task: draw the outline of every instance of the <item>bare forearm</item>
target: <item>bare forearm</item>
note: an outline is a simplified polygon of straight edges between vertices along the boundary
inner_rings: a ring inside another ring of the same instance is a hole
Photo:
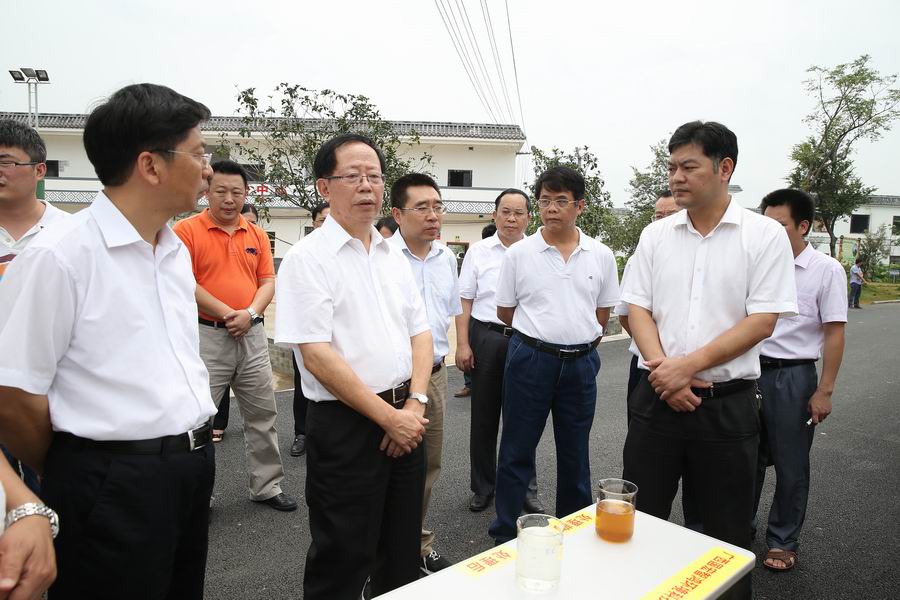
[[[469,326],[473,304],[473,300],[464,298],[461,298],[462,313],[455,317],[457,346],[469,346]]]
[[[629,321],[629,315],[619,315],[618,318],[621,326],[623,330],[631,336],[633,336],[630,326]]]
[[[631,334],[635,341],[642,357],[647,361],[664,358],[665,354],[662,348],[660,340],[657,326],[650,312],[642,307],[632,304],[629,307],[629,324],[631,327]]]
[[[426,393],[434,361],[433,341],[430,331],[426,331],[410,338],[412,354],[412,373],[410,387],[410,391],[416,393]]]
[[[774,313],[757,313],[746,317],[704,346],[686,356],[695,369],[695,373],[717,366],[742,355],[758,343],[772,335],[778,315]]]
[[[200,311],[219,320],[224,319],[225,315],[233,311],[234,309],[218,299],[198,284],[195,291],[195,298]]]
[[[43,462],[50,444],[52,433],[47,395],[30,394],[17,388],[0,387],[0,440],[14,456],[39,472],[42,472]]]
[[[824,324],[825,334],[823,352],[823,365],[819,383],[818,389],[829,394],[833,393],[834,388],[839,369],[842,361],[845,339],[844,335],[845,327],[845,323],[828,323]]]
[[[253,300],[250,305],[258,314],[262,315],[274,297],[275,291],[275,279],[266,279],[259,282],[259,286]]]
[[[513,321],[515,311],[515,307],[501,307],[497,306],[497,318],[511,328]]]
[[[597,308],[595,312],[597,320],[603,329],[605,334],[606,329],[610,316],[610,308],[606,307],[607,308]]]

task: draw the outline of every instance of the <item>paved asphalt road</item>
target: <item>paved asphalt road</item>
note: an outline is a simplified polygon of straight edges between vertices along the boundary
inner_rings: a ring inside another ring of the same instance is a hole
[[[756,598],[900,598],[900,500],[900,424],[897,414],[900,398],[900,304],[887,304],[850,311],[845,358],[834,397],[835,414],[817,429],[812,458],[813,484],[798,566],[790,573],[773,573],[759,566],[753,574]],[[210,599],[302,599],[302,573],[310,536],[304,501],[305,459],[287,455],[292,439],[291,393],[278,393],[280,442],[287,474],[283,489],[302,502],[299,511],[285,514],[249,502],[239,412],[232,410],[234,417],[223,442],[218,444],[216,498],[211,527],[206,597]],[[443,472],[435,487],[428,522],[437,533],[436,549],[457,562],[492,545],[486,533],[493,511],[476,514],[467,511],[469,495],[468,431],[470,399],[450,399],[447,406]],[[627,340],[602,343],[597,410],[591,438],[592,479],[621,473],[621,452],[626,432],[624,402],[628,359]],[[555,459],[551,427],[547,427],[538,452],[540,496],[548,507],[554,506]],[[760,513],[766,516],[772,493],[774,474],[770,468]],[[451,367],[450,391],[461,387],[462,374]],[[761,534],[752,548],[759,557],[765,550]],[[680,523],[680,504],[676,501],[672,519]]]

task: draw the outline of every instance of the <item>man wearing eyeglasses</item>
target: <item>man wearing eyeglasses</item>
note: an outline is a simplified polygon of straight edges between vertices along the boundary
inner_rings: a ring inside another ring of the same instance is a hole
[[[275,424],[277,413],[272,382],[273,376],[262,315],[274,296],[275,272],[269,239],[264,231],[247,221],[241,214],[247,194],[247,173],[239,164],[225,159],[213,165],[208,197],[209,208],[175,224],[174,229],[190,251],[193,270],[197,282],[196,297],[199,310],[200,338],[200,353],[209,372],[211,397],[221,400],[226,389],[230,385],[242,414],[251,500],[281,511],[296,511],[297,503],[280,488],[284,475]]]
[[[461,313],[456,259],[452,251],[438,240],[445,210],[437,183],[427,174],[411,173],[399,178],[391,188],[391,213],[399,226],[398,233],[389,238],[389,243],[408,259],[418,289],[424,301],[433,341],[433,365],[427,391],[428,401],[424,416],[429,420],[425,434],[426,474],[422,512],[424,523],[432,490],[441,470],[444,406],[448,391],[447,372],[443,362],[449,351],[449,319]],[[434,533],[422,527],[421,569],[426,575],[450,566],[450,562],[433,548]]]
[[[313,164],[317,188],[332,210],[323,225],[293,245],[282,262],[276,288],[276,342],[292,347],[300,369],[304,394],[310,399],[306,425],[307,473],[306,488],[312,541],[306,559],[303,596],[306,600],[358,599],[370,575],[374,596],[416,580],[419,575],[425,461],[422,440],[428,420],[423,416],[429,399],[426,393],[433,363],[432,339],[425,307],[407,260],[376,231],[372,224],[382,208],[385,158],[371,139],[357,134],[341,134],[321,145]]]
[[[502,418],[503,425],[498,464],[495,504],[497,515],[488,532],[499,543],[516,537],[516,521],[525,500],[527,487],[535,468],[535,452],[548,416],[552,412],[557,465],[556,515],[563,516],[592,503],[588,443],[596,405],[596,377],[601,366],[597,349],[611,310],[619,296],[617,264],[609,248],[583,233],[575,224],[585,205],[585,185],[583,176],[572,169],[560,166],[547,169],[534,185],[543,226],[535,234],[508,249],[500,271],[496,295],[498,319],[515,329],[509,344],[504,377]]]

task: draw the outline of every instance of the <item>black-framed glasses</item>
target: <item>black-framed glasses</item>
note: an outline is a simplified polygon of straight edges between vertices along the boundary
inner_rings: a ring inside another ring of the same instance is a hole
[[[189,155],[200,160],[202,165],[205,167],[210,165],[213,154],[211,153],[196,153],[184,151],[180,151],[171,149],[155,149],[151,151],[154,152],[165,153],[182,154]]]
[[[420,216],[427,216],[430,212],[434,212],[435,215],[441,215],[446,214],[447,210],[443,204],[437,204],[433,207],[423,206],[407,208],[401,208],[398,210],[405,211],[411,211],[415,213]]]
[[[14,161],[4,160],[0,162],[0,170],[10,170],[15,167],[26,166],[35,166],[43,163],[45,161],[40,161],[20,162]]]
[[[370,174],[366,175],[360,174],[350,174],[348,175],[339,175],[323,177],[328,181],[339,180],[348,185],[352,186],[356,186],[360,184],[365,177],[370,185],[384,185],[385,181],[385,176],[382,174]]]
[[[556,205],[557,208],[563,209],[570,205],[575,205],[579,201],[575,200],[571,200],[563,198],[555,199],[543,198],[538,199],[538,205],[542,208],[546,208],[550,207],[551,203]]]

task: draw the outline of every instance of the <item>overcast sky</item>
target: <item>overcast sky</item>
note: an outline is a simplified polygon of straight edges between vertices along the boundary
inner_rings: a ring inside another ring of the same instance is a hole
[[[644,167],[650,159],[649,146],[668,135],[681,123],[698,118],[721,121],[736,132],[741,150],[734,179],[745,191],[737,196],[745,206],[756,205],[763,194],[784,184],[790,148],[809,132],[801,120],[815,105],[801,87],[809,65],[832,66],[868,53],[881,73],[900,73],[900,4],[890,1],[628,2],[508,1],[526,132],[530,143],[543,148],[588,145],[599,157],[602,173],[617,205],[625,203],[631,166]],[[124,84],[146,81],[164,84],[207,104],[216,115],[234,114],[236,90],[252,86],[266,93],[281,81],[368,95],[389,119],[470,122],[492,122],[469,81],[434,1],[371,2],[332,0],[324,2],[226,1],[199,3],[176,0],[93,0],[89,2],[48,0],[35,6],[20,2],[4,6],[3,69],[28,67],[48,69],[53,84],[40,88],[40,111],[80,113]],[[856,157],[859,175],[882,194],[900,194],[900,123],[878,143],[860,143]],[[504,1],[486,0],[516,119],[518,114]],[[463,2],[489,71],[496,72],[479,0],[451,0],[455,11]],[[0,110],[27,110],[26,88],[0,77]]]

